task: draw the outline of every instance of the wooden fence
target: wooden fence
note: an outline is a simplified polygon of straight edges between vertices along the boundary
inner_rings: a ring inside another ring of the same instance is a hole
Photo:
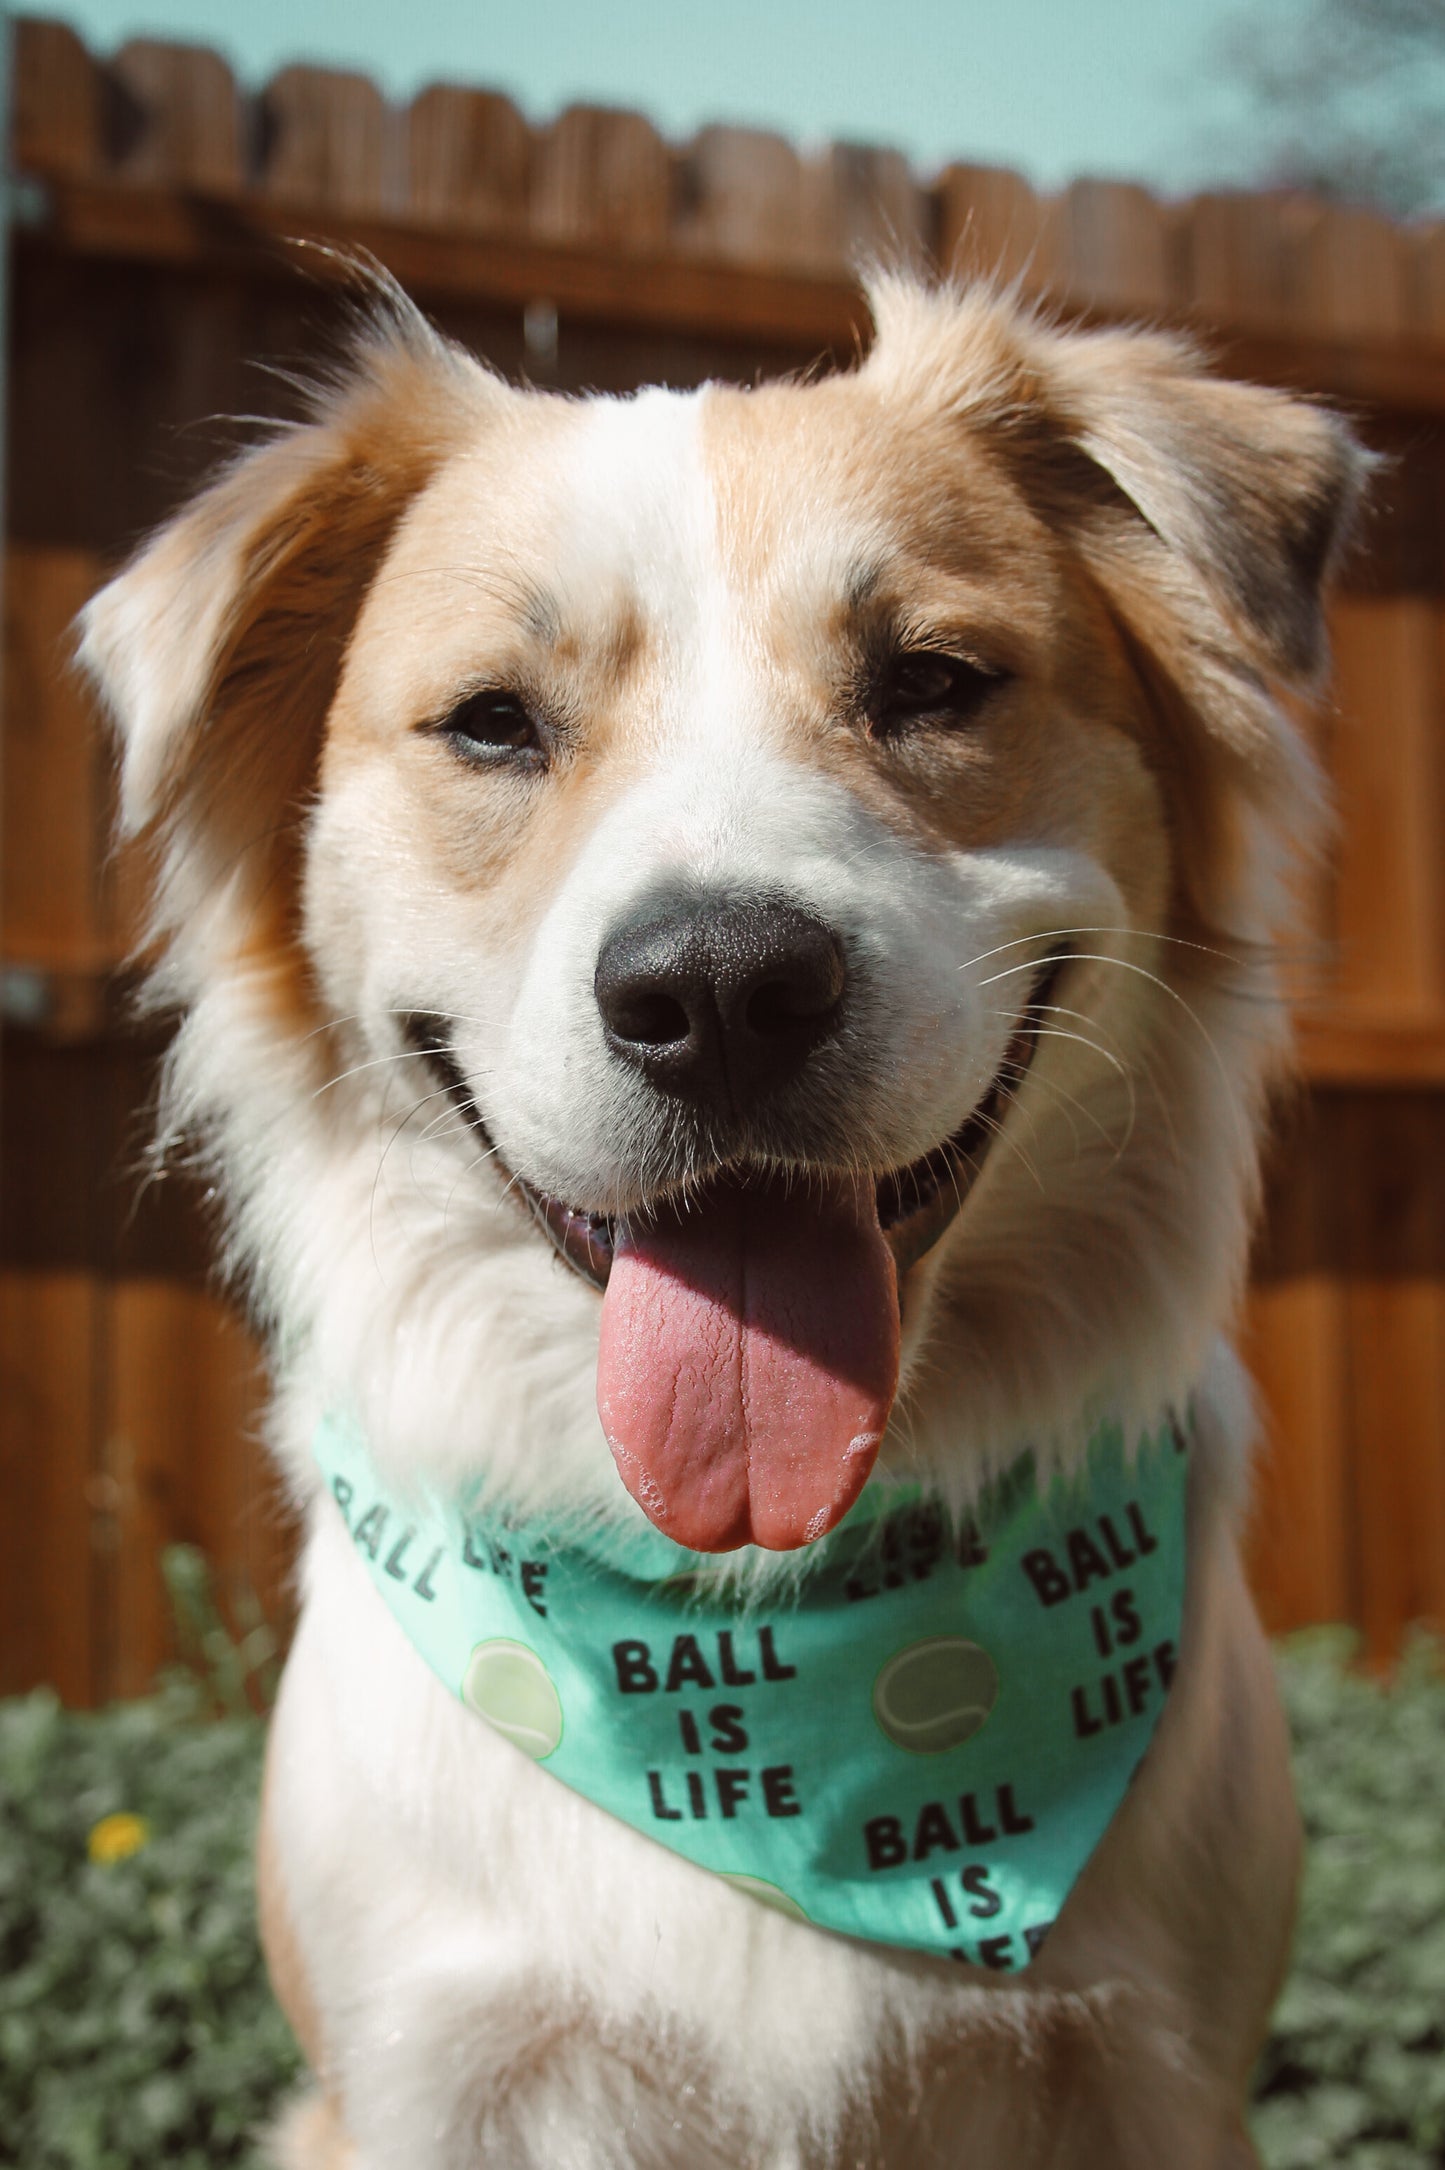
[[[326,315],[324,254],[302,281],[281,238],[302,234],[369,247],[449,329],[507,370],[568,387],[740,377],[849,352],[865,326],[850,267],[866,252],[1016,275],[1083,318],[1143,317],[1201,328],[1229,370],[1334,396],[1393,460],[1334,616],[1339,697],[1317,722],[1344,812],[1341,848],[1316,916],[1332,964],[1302,1030],[1306,1090],[1284,1118],[1245,1336],[1271,1427],[1251,1553],[1256,1585],[1272,1625],[1349,1617],[1386,1656],[1411,1618],[1445,1619],[1445,338],[1445,226],[1402,230],[1369,213],[1290,197],[1223,195],[1165,206],[1133,186],[1088,181],[1043,200],[1014,175],[958,164],[925,185],[894,152],[841,145],[805,159],[781,138],[714,127],[675,147],[636,115],[577,108],[534,128],[500,95],[439,86],[396,108],[363,78],[292,67],[250,97],[210,51],[138,42],[101,61],[61,25],[21,20],[15,50],[12,162],[19,179],[13,261],[5,594],[3,1248],[0,1252],[0,1689],[49,1678],[76,1701],[142,1689],[168,1645],[157,1550],[183,1537],[283,1611],[290,1531],[256,1443],[261,1367],[245,1331],[207,1289],[202,1204],[174,1177],[137,1197],[131,1176],[157,1049],[124,1025],[125,878],[106,862],[110,783],[90,719],[62,667],[67,624],[106,567],[200,475],[225,439],[211,417],[270,410],[285,393],[246,359],[306,356]]]

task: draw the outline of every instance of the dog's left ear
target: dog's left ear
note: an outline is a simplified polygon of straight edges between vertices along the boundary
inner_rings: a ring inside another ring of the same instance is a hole
[[[1347,536],[1372,461],[1340,418],[1311,401],[1215,378],[1189,341],[1148,332],[1061,330],[987,286],[931,289],[886,275],[869,285],[878,338],[865,375],[911,408],[946,412],[1004,465],[1051,530],[1070,539],[1122,619],[1160,660],[1194,650],[1187,678],[1227,654],[1267,678],[1308,684],[1326,661],[1322,594]],[[1226,715],[1204,718],[1228,731]]]
[[[1288,683],[1309,684],[1319,676],[1327,656],[1322,596],[1351,527],[1371,461],[1339,417],[1308,401],[1208,376],[1197,353],[1184,342],[1138,333],[1036,334],[1025,338],[1045,426],[1106,476],[1177,563],[1187,566],[1226,613],[1236,638],[1261,670]],[[1059,509],[1081,526],[1088,515],[1078,500]]]
[[[1063,330],[987,287],[931,289],[888,277],[869,288],[879,335],[865,372],[890,400],[945,417],[997,463],[1089,581],[1116,628],[1153,722],[1149,757],[1165,793],[1175,845],[1180,916],[1211,940],[1245,927],[1266,935],[1291,909],[1271,869],[1319,835],[1325,799],[1308,742],[1274,696],[1279,685],[1314,685],[1327,663],[1324,599],[1373,462],[1341,419],[1311,401],[1214,378],[1188,341],[1148,332]]]

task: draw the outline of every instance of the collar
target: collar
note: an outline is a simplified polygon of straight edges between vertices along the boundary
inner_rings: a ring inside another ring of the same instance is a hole
[[[1116,1424],[1100,1426],[1079,1472],[1040,1488],[1027,1453],[991,1487],[961,1528],[916,1490],[873,1480],[842,1524],[810,1550],[808,1574],[783,1598],[719,1588],[719,1563],[648,1530],[593,1539],[449,1499],[389,1493],[378,1478],[362,1433],[336,1413],[320,1424],[313,1446],[333,1501],[377,1590],[430,1667],[469,1708],[556,1778],[647,1836],[786,1913],[840,1933],[1008,1971],[1027,1967],[1119,1805],[1161,1716],[1177,1660],[1185,1578],[1186,1442],[1171,1424],[1128,1453]]]

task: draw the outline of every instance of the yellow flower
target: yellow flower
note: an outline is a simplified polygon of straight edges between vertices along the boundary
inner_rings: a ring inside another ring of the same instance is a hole
[[[109,1864],[128,1858],[147,1844],[150,1834],[148,1822],[131,1812],[120,1812],[103,1817],[90,1831],[88,1843],[89,1858],[94,1862]]]

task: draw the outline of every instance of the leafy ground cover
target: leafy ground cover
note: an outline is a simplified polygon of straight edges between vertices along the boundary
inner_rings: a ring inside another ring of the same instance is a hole
[[[1297,1780],[1310,1843],[1293,1964],[1256,2084],[1255,2136],[1271,2170],[1305,2170],[1347,2164],[1350,2170],[1426,2170],[1445,2165],[1445,1669],[1440,1642],[1421,1636],[1407,1651],[1388,1691],[1350,1668],[1356,1645],[1347,1630],[1327,1630],[1295,1638],[1281,1651],[1281,1674],[1295,1742]]]
[[[249,1705],[248,1682],[270,1664],[264,1639],[233,1640],[205,1617],[201,1584],[183,1561],[199,1663],[148,1699],[94,1714],[66,1712],[46,1693],[0,1705],[0,2162],[35,2170],[261,2169],[256,2134],[296,2076],[295,2050],[267,1989],[255,1937],[250,1860],[263,1725]],[[1445,1675],[1438,1644],[1415,1644],[1389,1693],[1351,1670],[1352,1641],[1333,1632],[1298,1640],[1280,1655],[1311,1847],[1294,1968],[1259,2075],[1254,2127],[1270,2170],[1436,2170],[1445,2164]]]

